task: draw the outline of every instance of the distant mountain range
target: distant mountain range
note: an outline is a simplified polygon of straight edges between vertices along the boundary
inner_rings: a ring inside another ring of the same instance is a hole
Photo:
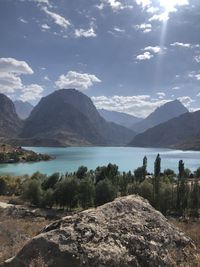
[[[67,146],[68,145],[126,145],[133,137],[135,135],[133,131],[119,125],[105,121],[99,114],[90,98],[75,89],[63,89],[54,92],[46,97],[42,98],[38,105],[33,110],[29,118],[26,120],[20,137],[31,140],[32,139],[34,144],[36,140],[47,140],[49,144],[52,140],[52,144]]]
[[[120,112],[112,111],[104,109],[99,109],[98,111],[103,118],[107,121],[116,123],[117,124],[121,125],[128,128],[131,128],[133,125],[134,124],[141,121],[143,119],[139,118],[135,117],[135,116]]]
[[[168,147],[182,149],[194,149],[200,150],[200,110],[192,113],[186,113],[178,117],[156,126],[148,130],[147,131],[136,136],[130,144],[131,146],[150,147]]]
[[[28,102],[24,102],[20,100],[16,100],[18,101],[14,101],[15,108],[18,115],[20,119],[24,120],[24,119],[28,118],[30,114],[34,107]]]
[[[144,130],[144,122],[146,121],[146,127],[151,127],[144,132],[137,135],[134,131],[115,123],[106,121],[98,112],[90,98],[75,89],[61,89],[41,99],[37,106],[33,109],[29,117],[25,120],[20,120],[16,112],[14,104],[7,96],[0,94],[0,141],[9,143],[13,145],[36,146],[53,146],[98,145],[106,146],[117,145],[125,145],[147,147],[165,147],[185,149],[196,149],[200,150],[200,111],[190,113],[178,100],[170,102],[157,109],[144,120],[135,124],[139,128]],[[123,114],[114,114],[122,118]],[[126,118],[124,124],[128,122]],[[124,115],[131,120],[134,118],[130,118]],[[154,126],[151,125],[158,124]]]
[[[168,102],[160,107],[159,107],[146,118],[143,120],[137,123],[132,125],[131,130],[132,128],[135,132],[140,133],[144,132],[148,129],[167,121],[171,119],[179,116],[183,114],[188,112],[188,109],[178,100],[173,100],[175,101]]]

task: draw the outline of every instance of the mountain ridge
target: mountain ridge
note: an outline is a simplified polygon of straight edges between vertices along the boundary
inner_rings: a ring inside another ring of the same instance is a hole
[[[189,112],[181,115],[168,121],[149,129],[143,133],[137,135],[128,145],[134,146],[145,147],[164,147],[180,149],[200,149],[200,110],[195,112],[189,113]]]
[[[159,107],[153,112],[145,119],[140,122],[135,124],[131,127],[135,132],[140,133],[144,132],[148,129],[165,122],[171,119],[179,116],[183,114],[188,112],[188,110],[180,101],[176,99],[176,100],[168,102],[163,105]]]
[[[137,117],[126,113],[114,111],[103,109],[98,109],[98,111],[103,118],[107,121],[113,122],[117,124],[121,125],[127,128],[131,128],[132,125],[142,120],[142,118],[139,118]]]

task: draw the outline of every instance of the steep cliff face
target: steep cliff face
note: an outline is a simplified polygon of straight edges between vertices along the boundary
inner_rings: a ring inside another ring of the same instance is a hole
[[[0,138],[3,137],[14,137],[18,134],[20,129],[22,125],[22,123],[16,113],[15,108],[13,103],[8,97],[3,94],[0,94]]]
[[[125,267],[176,266],[180,264],[185,264],[181,266],[189,266],[189,261],[195,258],[196,249],[192,241],[176,228],[170,224],[164,216],[153,208],[147,201],[140,197],[132,195],[130,196],[119,198],[112,202],[99,207],[95,209],[86,210],[75,215],[66,217],[46,227],[43,231],[24,246],[17,256],[6,262],[0,265],[2,267],[49,266],[47,267],[79,267],[83,266],[90,267],[99,267],[103,266],[116,267]]]
[[[30,116],[25,123],[22,135],[23,138],[36,138],[58,140],[63,143],[76,144],[74,145],[80,144],[111,145],[118,145],[127,144],[131,140],[134,135],[132,131],[116,124],[106,122],[99,114],[89,97],[74,89],[62,89],[55,92],[42,99],[32,112]]]

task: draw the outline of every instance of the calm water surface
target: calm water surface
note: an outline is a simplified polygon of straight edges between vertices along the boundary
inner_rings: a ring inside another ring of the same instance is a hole
[[[94,169],[98,166],[105,165],[110,162],[118,165],[120,171],[131,171],[142,165],[143,157],[146,155],[148,159],[148,171],[152,172],[156,155],[160,153],[162,160],[162,171],[166,168],[171,168],[177,172],[178,161],[181,159],[185,161],[185,166],[193,170],[197,169],[200,165],[200,151],[185,151],[165,149],[155,148],[145,148],[123,147],[79,147],[57,148],[35,147],[26,147],[38,153],[46,153],[56,157],[56,159],[48,162],[27,163],[9,164],[0,164],[0,174],[8,174],[17,175],[32,174],[37,171],[47,174],[51,174],[55,172],[65,173],[68,172],[76,171],[79,166],[83,165],[88,167],[88,169]]]

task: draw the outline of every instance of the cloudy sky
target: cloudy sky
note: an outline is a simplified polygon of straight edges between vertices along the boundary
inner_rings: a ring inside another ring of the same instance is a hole
[[[60,88],[76,88],[91,97],[97,107],[125,112],[141,117],[145,117],[157,107],[168,101],[178,98],[192,111],[200,108],[200,0],[194,0],[58,0],[0,0],[0,92],[6,94],[13,99],[19,99],[36,104],[40,98]]]

